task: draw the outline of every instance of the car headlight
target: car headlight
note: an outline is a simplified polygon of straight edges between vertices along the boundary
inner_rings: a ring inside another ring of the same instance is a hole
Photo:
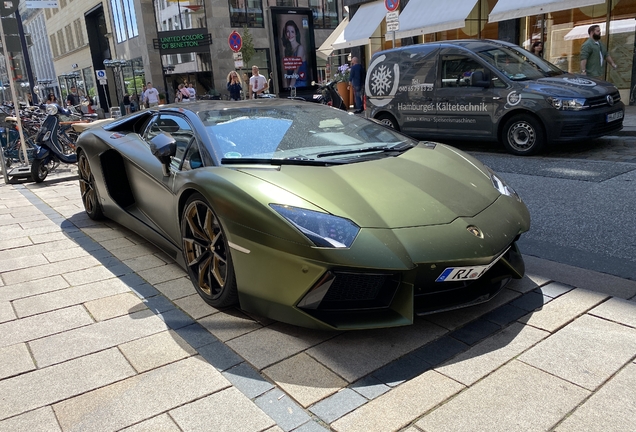
[[[560,110],[570,110],[577,111],[586,108],[585,103],[585,99],[581,98],[563,98],[551,97],[547,99],[555,109]]]
[[[270,204],[270,207],[291,223],[304,235],[317,246],[321,247],[340,248],[346,248],[350,247],[360,230],[360,228],[350,220],[328,214],[296,207],[274,204]]]
[[[499,191],[503,195],[510,196],[515,198],[520,201],[521,201],[520,197],[512,187],[506,184],[506,182],[497,175],[493,170],[486,166],[487,172],[488,170],[493,185],[495,189]]]

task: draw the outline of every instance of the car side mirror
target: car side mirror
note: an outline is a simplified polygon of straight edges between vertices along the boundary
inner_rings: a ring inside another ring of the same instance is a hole
[[[482,87],[486,88],[490,87],[490,76],[482,71],[474,71],[470,77],[470,85],[473,87]]]
[[[176,141],[170,134],[162,133],[157,135],[150,140],[150,149],[153,155],[161,162],[163,169],[163,175],[167,177],[171,174],[169,169],[172,157],[176,156]]]

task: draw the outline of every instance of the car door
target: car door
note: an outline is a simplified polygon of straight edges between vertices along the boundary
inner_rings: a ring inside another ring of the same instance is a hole
[[[178,223],[178,213],[177,199],[174,189],[175,178],[179,171],[184,156],[188,147],[195,138],[193,128],[189,121],[183,115],[172,112],[158,114],[148,125],[144,134],[143,139],[147,147],[147,153],[128,169],[131,187],[140,216],[156,230],[176,245],[180,244],[180,235]],[[175,139],[177,146],[176,155],[172,158],[169,176],[164,176],[162,164],[150,151],[150,141],[160,133],[169,134]]]
[[[491,89],[478,86],[471,85],[471,76],[474,71],[482,71],[486,76],[490,76],[490,69],[469,53],[458,50],[449,49],[441,53],[440,57],[438,85],[435,90],[437,134],[454,137],[492,138],[494,129],[492,120],[493,110],[493,94]]]

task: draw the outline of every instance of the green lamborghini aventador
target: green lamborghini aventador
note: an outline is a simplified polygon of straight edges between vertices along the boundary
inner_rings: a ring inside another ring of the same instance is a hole
[[[357,329],[410,325],[415,315],[444,311],[488,301],[512,279],[524,276],[524,263],[515,241],[531,226],[528,210],[514,190],[480,161],[447,145],[417,141],[374,122],[337,109],[313,103],[270,99],[243,102],[205,101],[181,105],[169,105],[128,115],[102,127],[94,127],[81,134],[77,146],[82,198],[89,217],[96,219],[107,217],[127,227],[154,243],[185,268],[202,299],[216,308],[238,305],[244,310],[296,325],[327,329]]]

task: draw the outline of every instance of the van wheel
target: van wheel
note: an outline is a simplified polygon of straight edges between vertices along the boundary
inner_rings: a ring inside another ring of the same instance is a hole
[[[376,119],[382,124],[386,126],[399,131],[400,130],[396,120],[395,119],[392,115],[384,113],[377,116]]]
[[[545,134],[542,126],[539,121],[532,117],[527,115],[517,115],[510,118],[504,126],[502,136],[503,144],[507,151],[513,154],[523,156],[536,154],[541,151],[545,144]]]

